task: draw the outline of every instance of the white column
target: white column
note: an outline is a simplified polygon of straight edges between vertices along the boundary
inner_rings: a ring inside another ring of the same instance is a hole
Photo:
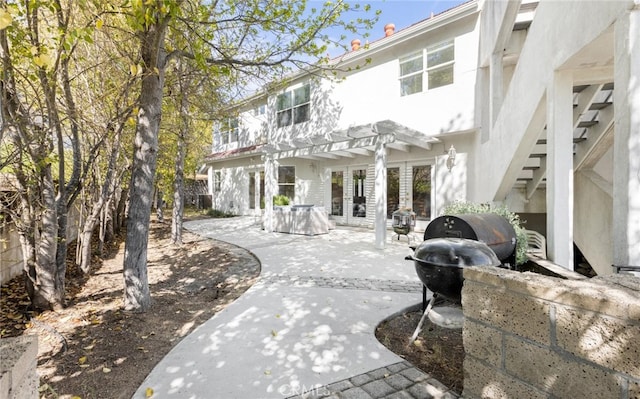
[[[573,270],[573,131],[573,117],[572,77],[569,72],[560,71],[554,74],[553,82],[547,90],[547,143],[548,148],[547,163],[547,236],[548,252],[553,262],[568,269]]]
[[[271,154],[264,155],[265,184],[265,199],[264,228],[266,232],[273,232],[273,196],[278,194],[277,178],[276,173],[276,163]]]
[[[490,72],[490,99],[491,127],[496,120],[501,108],[503,100],[503,52],[492,53],[491,59]]]
[[[613,261],[615,265],[625,265],[640,266],[640,1],[636,0],[636,7],[617,21],[615,27],[614,84],[615,135],[614,144],[613,220]]]
[[[384,143],[378,142],[376,146],[375,155],[375,181],[374,185],[375,199],[375,244],[377,249],[384,249],[386,241],[387,202],[387,151]]]

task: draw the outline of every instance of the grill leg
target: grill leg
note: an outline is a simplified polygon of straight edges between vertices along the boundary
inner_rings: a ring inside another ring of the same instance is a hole
[[[422,311],[424,312],[426,308],[427,304],[427,288],[424,284],[423,286],[422,295]]]
[[[437,294],[434,293],[428,304],[428,305],[423,314],[416,329],[413,334],[411,338],[409,343],[413,343],[416,339],[422,329],[423,324],[434,303]]]

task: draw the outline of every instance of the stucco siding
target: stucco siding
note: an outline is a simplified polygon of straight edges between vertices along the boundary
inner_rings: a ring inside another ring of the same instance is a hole
[[[567,60],[611,26],[617,17],[629,8],[630,1],[615,1],[599,2],[593,1],[581,2],[579,7],[573,2],[543,1],[538,6],[535,16],[505,97],[499,114],[491,132],[491,139],[479,146],[481,164],[476,168],[493,170],[497,176],[505,176],[512,161],[527,156],[539,132],[527,130],[537,110],[546,103],[545,97],[546,89],[552,82],[554,71],[562,67]],[[474,199],[481,202],[505,199],[496,197],[502,181],[487,175],[477,175],[478,182],[474,195]],[[503,155],[499,157],[490,156],[497,152]],[[525,137],[526,133],[536,137]]]
[[[474,105],[477,62],[478,36],[475,26],[475,17],[469,17],[437,31],[429,32],[419,38],[408,43],[399,43],[390,53],[373,57],[371,66],[366,66],[356,73],[348,74],[345,79],[336,83],[332,93],[337,100],[335,110],[340,112],[337,127],[341,129],[387,119],[393,120],[427,135],[435,135],[448,132],[472,129],[474,125]],[[406,96],[400,96],[399,67],[399,58],[450,39],[455,39],[454,83],[427,91],[425,82],[424,91]]]
[[[612,274],[613,254],[612,232],[613,224],[613,200],[610,194],[599,187],[586,173],[576,173],[574,183],[575,197],[585,199],[576,201],[574,221],[574,241],[596,273],[600,275]],[[595,179],[597,176],[592,175]]]

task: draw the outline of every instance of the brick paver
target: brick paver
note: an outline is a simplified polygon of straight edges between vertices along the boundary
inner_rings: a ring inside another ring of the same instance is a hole
[[[461,397],[451,391],[438,381],[416,368],[408,362],[404,361],[371,371],[322,387],[313,390],[300,395],[293,396],[287,399],[429,399],[433,398],[446,399],[457,399]]]
[[[394,292],[422,292],[422,285],[419,281],[391,280],[356,278],[334,277],[310,276],[278,275],[271,275],[260,280],[261,283],[268,284],[279,284],[290,285],[298,287],[309,287],[328,288],[343,289],[366,290]]]

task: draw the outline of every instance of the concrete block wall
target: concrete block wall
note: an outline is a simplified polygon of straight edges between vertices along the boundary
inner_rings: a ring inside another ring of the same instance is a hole
[[[11,223],[0,227],[0,283],[3,284],[7,282],[16,276],[20,275],[23,267],[22,262],[22,251],[18,235],[15,230],[15,226]]]
[[[23,269],[22,259],[23,259],[21,246],[19,236],[13,223],[9,223],[0,227],[0,283],[3,284],[22,273]],[[80,211],[78,207],[73,207],[70,211],[68,217],[67,239],[70,242],[77,238],[77,229],[80,219]]]
[[[0,339],[0,398],[13,399],[38,399],[38,394],[39,381],[36,370],[37,364],[38,342],[37,336],[24,335],[20,337]]]
[[[463,396],[469,398],[604,398],[626,399],[640,398],[640,278],[629,275],[620,274],[581,280],[566,280],[527,272],[523,273],[497,268],[469,268],[464,270],[465,281],[462,297],[465,320],[463,335],[465,351]]]

